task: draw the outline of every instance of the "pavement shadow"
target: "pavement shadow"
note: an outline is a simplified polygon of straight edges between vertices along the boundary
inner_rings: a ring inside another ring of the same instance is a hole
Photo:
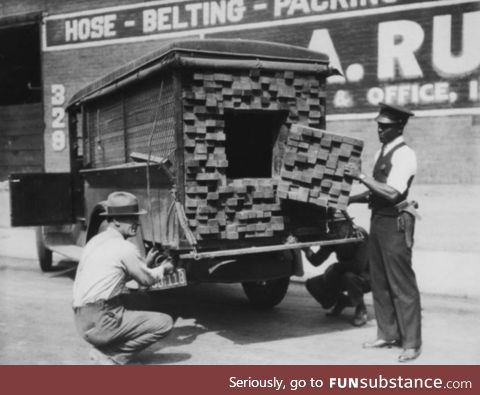
[[[353,308],[347,308],[339,317],[327,317],[326,312],[307,292],[301,283],[292,283],[284,300],[272,310],[256,310],[252,308],[243,292],[240,284],[199,283],[185,287],[148,293],[148,303],[146,303],[144,293],[138,292],[138,306],[149,305],[148,310],[160,311],[171,315],[177,323],[169,337],[159,344],[175,347],[192,343],[200,334],[213,332],[237,344],[250,344],[316,335],[348,330],[353,332],[357,329],[351,325],[350,321],[353,316]],[[60,276],[74,279],[76,267],[72,262],[64,261],[59,266],[59,270],[48,275],[55,277]],[[138,309],[135,295],[130,295],[127,308]],[[172,361],[158,363],[175,363],[175,357],[189,359],[187,355],[178,356],[172,355]],[[374,316],[373,309],[369,306],[368,318],[371,322]],[[196,323],[195,324],[178,326],[179,321]],[[157,353],[150,351],[150,358],[155,360]],[[160,352],[158,356],[159,360],[167,358]]]
[[[167,338],[156,343],[140,353],[132,361],[133,364],[171,364],[183,362],[191,358],[191,354],[187,353],[170,353],[162,351],[167,347],[172,347],[188,345],[194,342],[198,335],[207,332],[206,328],[199,325],[185,325],[187,326],[175,327]]]
[[[187,353],[166,353],[158,352],[144,351],[131,360],[129,364],[137,365],[147,365],[164,364],[162,365],[180,363],[185,361],[191,358],[191,354]]]
[[[197,323],[206,332],[214,332],[237,344],[249,344],[309,336],[341,331],[358,329],[350,324],[354,309],[347,309],[339,317],[327,317],[319,304],[311,298],[300,284],[292,284],[283,302],[271,310],[261,311],[252,309],[238,284],[198,284],[184,288],[180,288],[151,294],[155,309],[169,314],[176,319],[191,320]],[[373,320],[373,311],[369,305],[369,321]],[[173,332],[180,329],[174,328]]]
[[[165,346],[181,346],[188,345],[194,342],[197,337],[202,334],[208,332],[206,328],[200,325],[196,324],[195,325],[175,326],[170,335],[166,338],[164,342]]]
[[[66,259],[62,259],[56,262],[55,262],[51,269],[45,274],[51,277],[64,277],[69,278],[73,281],[75,277],[76,270],[79,262]]]

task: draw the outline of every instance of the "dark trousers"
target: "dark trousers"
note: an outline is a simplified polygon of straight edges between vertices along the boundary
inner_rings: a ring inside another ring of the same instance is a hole
[[[330,308],[336,304],[346,290],[350,305],[355,307],[364,304],[363,299],[363,295],[370,291],[369,282],[365,277],[347,270],[342,262],[337,262],[327,268],[324,274],[311,278],[306,281],[306,287],[310,294],[326,309]]]
[[[124,295],[105,301],[101,301],[74,308],[75,324],[80,335],[88,342],[118,363],[126,363],[133,355],[166,336],[171,330],[173,326],[173,320],[169,315],[158,312],[143,310],[149,308],[148,300],[140,298],[136,295]]]
[[[401,340],[404,348],[417,348],[421,346],[421,314],[420,295],[412,265],[412,248],[407,245],[405,232],[399,229],[396,217],[389,217],[373,214],[371,222],[369,245],[370,271],[372,292],[373,296],[375,313],[378,327],[378,338],[386,340]]]

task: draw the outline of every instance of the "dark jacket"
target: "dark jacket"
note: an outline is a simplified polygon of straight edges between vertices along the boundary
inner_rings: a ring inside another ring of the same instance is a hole
[[[368,257],[367,246],[368,234],[365,229],[359,227],[359,231],[363,234],[364,240],[360,242],[356,242],[344,244],[331,245],[323,246],[315,253],[309,259],[312,265],[319,266],[327,260],[332,253],[335,253],[339,264],[344,272],[350,272],[364,276],[368,276]]]

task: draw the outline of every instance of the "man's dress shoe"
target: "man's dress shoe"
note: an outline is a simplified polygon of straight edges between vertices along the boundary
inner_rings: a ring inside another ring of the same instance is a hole
[[[118,364],[114,359],[103,353],[99,350],[95,348],[92,348],[89,353],[89,356],[92,361],[96,364],[101,365],[116,365]]]
[[[390,348],[399,344],[399,340],[391,340],[377,339],[374,341],[370,342],[366,342],[363,344],[363,348],[383,348],[385,347]]]
[[[367,311],[362,309],[357,309],[357,311],[356,311],[353,319],[351,322],[353,326],[357,326],[357,327],[365,325],[367,322],[368,317],[367,316]]]
[[[413,360],[417,358],[421,353],[421,352],[420,348],[407,348],[409,349],[404,349],[403,351],[398,358],[399,363],[400,362],[408,362]]]
[[[327,316],[331,317],[335,317],[341,314],[341,313],[349,304],[348,298],[344,295],[340,295],[338,299],[336,304],[332,310],[326,313]]]

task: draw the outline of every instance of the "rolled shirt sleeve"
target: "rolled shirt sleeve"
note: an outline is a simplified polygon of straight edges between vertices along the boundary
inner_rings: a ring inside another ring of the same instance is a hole
[[[386,184],[398,191],[401,195],[407,190],[409,179],[416,174],[417,168],[417,162],[415,152],[407,146],[404,146],[394,152],[391,160],[392,164],[391,170],[387,179]]]
[[[129,242],[125,242],[123,246],[122,262],[125,267],[126,271],[130,277],[134,279],[141,284],[146,286],[151,285],[156,282],[161,278],[161,272],[158,270],[153,270],[148,268],[137,247]]]

